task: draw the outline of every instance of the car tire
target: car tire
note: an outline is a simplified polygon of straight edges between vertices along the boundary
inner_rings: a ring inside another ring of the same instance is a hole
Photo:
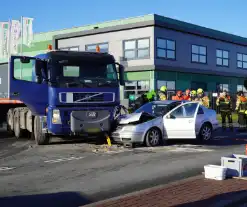
[[[145,143],[147,147],[155,147],[161,145],[162,137],[162,135],[159,129],[154,127],[154,128],[149,129],[147,133],[146,134],[145,139]]]
[[[211,140],[212,136],[212,126],[208,123],[204,123],[201,128],[199,133],[199,137],[198,137],[200,142],[206,142],[210,140]]]

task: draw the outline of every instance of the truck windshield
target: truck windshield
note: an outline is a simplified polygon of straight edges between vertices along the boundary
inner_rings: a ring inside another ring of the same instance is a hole
[[[56,81],[60,88],[61,87],[112,87],[118,85],[118,80],[117,76],[116,67],[114,63],[110,64],[101,64],[89,62],[88,63],[74,64],[55,64],[55,71],[59,71],[56,76],[60,79]]]

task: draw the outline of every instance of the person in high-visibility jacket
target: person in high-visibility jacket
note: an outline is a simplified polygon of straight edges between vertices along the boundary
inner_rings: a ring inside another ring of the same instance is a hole
[[[190,90],[188,89],[185,91],[185,95],[183,96],[183,100],[190,100]]]
[[[241,130],[246,129],[246,125],[247,121],[246,123],[247,117],[246,119],[247,113],[247,99],[244,95],[243,91],[239,91],[237,100],[236,105],[236,109],[235,109],[238,113],[238,119],[239,127]]]
[[[196,101],[199,101],[200,104],[208,108],[209,108],[209,98],[208,97],[204,95],[204,93],[203,89],[199,88],[197,91],[197,96]]]
[[[196,90],[192,90],[190,93],[190,97],[189,101],[195,101],[197,98],[197,94]]]
[[[183,97],[183,92],[180,90],[178,90],[175,97],[174,95],[172,98],[172,100],[184,100]]]
[[[228,96],[226,91],[222,92],[216,101],[216,105],[219,106],[222,122],[222,128],[225,129],[226,127],[226,117],[227,117],[230,129],[233,129],[232,120],[232,101],[230,97],[231,96]]]
[[[167,87],[165,86],[161,86],[161,87],[158,93],[159,100],[167,100]]]

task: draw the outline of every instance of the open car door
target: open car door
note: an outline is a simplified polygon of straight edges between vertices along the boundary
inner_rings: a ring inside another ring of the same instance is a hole
[[[187,102],[180,105],[178,106],[171,111],[166,114],[163,118],[164,128],[164,136],[168,138],[169,139],[195,139],[196,137],[195,127],[196,125],[196,118],[199,106],[199,102]]]

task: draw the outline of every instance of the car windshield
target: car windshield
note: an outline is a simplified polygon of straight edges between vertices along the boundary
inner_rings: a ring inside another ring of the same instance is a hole
[[[169,104],[158,104],[150,102],[150,103],[145,104],[135,111],[135,113],[145,112],[153,115],[154,116],[161,116],[168,112],[169,110]]]
[[[55,64],[55,66],[58,70],[56,71],[60,71],[59,78],[59,82],[57,79],[57,84],[59,84],[61,88],[62,87],[115,87],[118,82],[117,74],[115,64],[101,64],[89,62],[85,63],[69,64]]]

